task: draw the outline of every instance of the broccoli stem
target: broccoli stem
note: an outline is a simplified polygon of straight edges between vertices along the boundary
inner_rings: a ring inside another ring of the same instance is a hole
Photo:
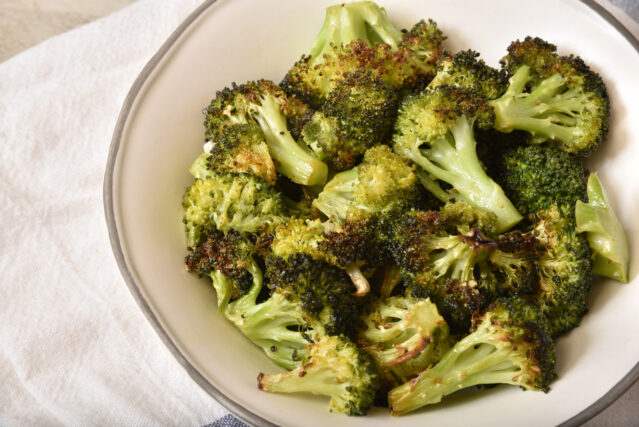
[[[345,270],[348,275],[356,288],[356,291],[353,295],[360,297],[365,296],[370,290],[370,286],[368,281],[361,271],[358,263],[352,263],[346,266]]]
[[[280,105],[274,97],[267,95],[262,98],[260,105],[256,107],[255,119],[259,124],[265,136],[269,151],[276,163],[276,170],[289,178],[296,183],[309,186],[314,185],[323,185],[326,181],[328,170],[327,165],[318,159],[297,143],[289,132],[285,116],[281,112]]]
[[[521,370],[520,366],[511,360],[513,353],[511,343],[493,336],[491,331],[478,330],[458,342],[442,359],[437,365],[423,372],[414,379],[397,387],[389,392],[389,401],[392,415],[399,415],[412,411],[426,405],[438,403],[445,396],[464,388],[482,384],[494,384],[505,383],[521,385],[516,379]]]
[[[582,111],[584,107],[582,97],[574,91],[561,92],[565,89],[565,80],[560,74],[556,73],[545,79],[529,94],[523,92],[526,85],[530,79],[530,68],[524,64],[515,73],[511,79],[509,87],[503,96],[490,102],[495,112],[495,129],[502,132],[509,132],[516,129],[527,131],[536,136],[551,140],[568,141],[580,135],[580,130],[576,126],[576,120],[573,115]]]
[[[247,260],[249,264],[246,269],[253,275],[253,284],[250,290],[245,295],[230,303],[231,289],[230,281],[219,271],[211,275],[218,297],[218,308],[226,317],[230,321],[238,327],[244,335],[250,339],[253,343],[262,348],[266,355],[279,365],[290,370],[296,368],[304,355],[305,347],[308,342],[301,330],[303,325],[298,304],[288,300],[282,295],[275,293],[263,303],[255,304],[263,284],[261,268],[252,260]]]
[[[473,133],[472,125],[465,117],[461,117],[453,124],[449,137],[436,141],[427,149],[421,149],[416,145],[407,153],[413,161],[434,177],[450,184],[458,192],[462,199],[476,208],[495,213],[497,217],[496,227],[499,233],[509,229],[523,218],[512,204],[503,191],[501,187],[488,176],[482,167],[476,152],[476,144]],[[436,196],[442,199],[443,195],[439,190]]]
[[[422,186],[437,198],[441,201],[445,203],[455,196],[453,196],[441,188],[441,187],[426,171],[422,169],[417,169],[415,173]]]
[[[369,45],[377,43],[385,43],[391,45],[392,49],[396,49],[403,36],[402,32],[395,27],[388,19],[384,10],[371,1],[361,1],[352,3],[332,6],[326,9],[325,21],[309,52],[313,65],[321,63],[325,54],[329,54],[333,48],[360,39]]]
[[[587,232],[586,237],[594,255],[594,259],[592,273],[607,277],[623,282],[628,282],[628,268],[629,260],[627,240],[623,229],[608,201],[600,181],[596,173],[591,173],[587,184],[588,204],[578,200],[575,207],[576,231],[580,233]]]

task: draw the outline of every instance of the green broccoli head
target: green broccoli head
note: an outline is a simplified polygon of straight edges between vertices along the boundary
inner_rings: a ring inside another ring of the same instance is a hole
[[[483,315],[475,319],[476,327],[472,332],[454,345],[436,365],[424,371],[414,379],[399,386],[389,392],[389,403],[393,415],[401,415],[427,405],[438,403],[445,396],[465,388],[478,385],[499,384],[512,384],[527,390],[536,390],[547,391],[551,382],[555,377],[555,357],[553,341],[548,331],[543,316],[536,307],[519,298],[496,301]]]
[[[409,292],[416,297],[430,297],[455,331],[467,330],[472,316],[497,297],[530,294],[536,289],[537,275],[536,261],[539,256],[538,243],[534,237],[516,231],[498,236],[490,235],[495,223],[490,223],[491,216],[484,216],[462,202],[458,202],[439,212],[410,212],[394,226],[385,244],[402,272]],[[486,223],[485,232],[477,226]]]
[[[394,151],[400,156],[417,164],[426,173],[419,177],[423,184],[444,202],[451,198],[461,199],[479,209],[495,213],[497,217],[497,229],[504,232],[522,219],[520,215],[499,186],[485,172],[478,158],[474,136],[474,127],[475,123],[483,127],[490,126],[493,117],[492,110],[485,99],[472,90],[446,85],[441,85],[417,95],[407,97],[400,108],[395,128],[394,143]],[[452,186],[452,191],[445,191],[437,181]]]
[[[183,221],[185,225],[187,237],[187,247],[196,247],[209,230],[215,229],[226,232],[232,229],[241,232],[255,232],[265,227],[276,225],[286,220],[287,216],[285,208],[280,195],[267,183],[254,175],[244,174],[223,173],[212,175],[205,179],[197,179],[185,192],[182,204],[185,212]]]
[[[275,228],[271,247],[272,255],[286,259],[294,254],[305,254],[317,261],[321,261],[344,270],[348,274],[356,288],[355,296],[364,296],[369,292],[370,286],[362,271],[372,272],[378,264],[379,258],[375,250],[371,250],[374,246],[375,237],[368,222],[347,222],[338,227],[329,221],[323,223],[318,220],[307,220],[292,218],[286,223]]]
[[[549,320],[550,330],[553,336],[558,336],[576,327],[587,310],[586,302],[590,289],[592,267],[590,250],[585,236],[578,234],[575,228],[575,223],[572,207],[554,205],[548,209],[536,213],[537,221],[533,227],[531,234],[545,246],[546,251],[539,261],[540,289],[535,298],[536,302]]]
[[[378,384],[378,375],[370,358],[367,354],[346,338],[341,336],[330,336],[308,345],[306,351],[306,356],[301,366],[289,372],[267,375],[260,373],[258,377],[258,387],[263,391],[281,393],[309,392],[330,397],[330,410],[350,415],[365,415],[373,403]]]
[[[359,161],[366,150],[390,139],[398,105],[398,93],[386,83],[373,79],[364,72],[349,76],[337,83],[335,87],[328,95],[326,100],[305,126],[302,132],[305,141],[321,159],[329,163],[335,170],[342,171],[350,168]]]
[[[508,82],[505,71],[495,69],[489,66],[482,60],[478,58],[480,53],[470,50],[457,52],[454,56],[445,59],[440,62],[437,73],[433,80],[429,84],[429,88],[433,88],[440,85],[448,85],[463,88],[470,89],[480,94],[487,99],[494,99],[499,97],[505,92]]]
[[[243,124],[259,125],[270,154],[274,161],[276,170],[297,183],[305,185],[320,185],[325,182],[327,174],[327,166],[301,145],[296,142],[291,133],[292,129],[299,129],[310,115],[310,110],[295,97],[288,97],[275,83],[265,80],[259,80],[233,86],[218,92],[205,112],[206,139],[215,145],[219,144],[228,128]]]
[[[352,336],[354,332],[357,318],[361,305],[359,298],[355,295],[356,289],[347,273],[343,270],[320,260],[316,260],[310,255],[302,253],[294,253],[286,258],[272,255],[266,257],[266,279],[269,287],[273,292],[283,295],[300,306],[315,323],[319,323],[326,332],[331,335],[343,334]]]
[[[378,146],[370,149],[365,153],[362,163],[350,170],[336,174],[326,185],[323,190],[313,202],[314,207],[323,213],[332,220],[340,222],[349,221],[364,221],[376,215],[385,214],[393,211],[408,209],[416,204],[420,195],[417,185],[417,180],[412,168],[386,146]]]
[[[629,260],[627,240],[622,226],[608,201],[602,185],[596,173],[589,175],[587,187],[588,203],[577,201],[575,209],[576,224],[578,233],[586,232],[586,236],[593,253],[593,273],[614,279],[623,282],[628,282],[628,270]]]
[[[325,332],[319,323],[296,302],[291,300],[282,294],[274,293],[265,296],[262,272],[256,260],[261,251],[262,236],[241,234],[232,230],[226,233],[215,230],[188,255],[186,261],[187,270],[210,277],[217,296],[219,311],[272,360],[279,365],[289,369],[299,366],[304,356],[307,343],[320,338]]]
[[[191,169],[195,178],[205,178],[213,173],[221,173],[225,172],[253,174],[263,179],[272,186],[276,183],[277,176],[273,160],[270,154],[262,132],[259,126],[247,123],[227,127],[222,130],[218,140],[206,142],[205,151],[196,161]]]
[[[423,88],[434,75],[437,61],[443,52],[442,43],[445,38],[433,21],[420,21],[409,31],[404,33],[396,28],[388,19],[384,10],[371,2],[356,2],[332,6],[327,9],[326,19],[308,55],[304,55],[289,71],[280,86],[289,94],[294,94],[314,108],[319,108],[326,99],[328,95],[343,78],[364,69],[374,78],[385,82],[397,90],[413,90]]]
[[[239,233],[233,230],[225,233],[213,228],[208,234],[201,239],[201,243],[192,249],[185,260],[186,270],[196,273],[201,277],[208,276],[214,281],[221,280],[227,280],[231,286],[229,293],[224,292],[229,288],[221,287],[218,296],[220,307],[225,307],[227,302],[238,298],[248,292],[252,286],[253,280],[250,271],[254,263],[253,257],[255,250],[254,243],[255,237]],[[220,273],[225,279],[219,277]]]
[[[532,146],[510,147],[499,154],[497,163],[494,167],[496,178],[512,202],[521,213],[527,216],[549,208],[555,204],[574,206],[578,200],[586,200],[586,184],[588,177],[588,172],[582,165],[579,159],[554,147],[548,146]]]
[[[502,60],[503,65],[510,75],[509,87],[501,97],[491,102],[495,110],[495,128],[502,132],[509,132],[516,129],[527,131],[534,136],[536,142],[549,141],[565,152],[586,156],[593,152],[605,138],[608,130],[610,108],[606,87],[600,76],[589,68],[580,57],[572,56],[557,56],[555,46],[538,38],[527,37],[524,41],[515,41],[508,47],[508,53]]]

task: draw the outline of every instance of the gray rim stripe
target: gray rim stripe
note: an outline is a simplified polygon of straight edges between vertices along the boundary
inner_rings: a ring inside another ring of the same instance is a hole
[[[118,156],[122,135],[134,102],[148,78],[166,54],[190,25],[212,5],[218,0],[207,0],[190,14],[169,37],[142,70],[129,91],[119,115],[112,139],[105,171],[103,187],[103,200],[106,221],[113,253],[121,273],[131,293],[155,331],[172,354],[196,383],[233,414],[248,424],[257,425],[275,425],[227,397],[206,379],[187,359],[166,332],[145,299],[131,272],[134,269],[127,264],[123,251],[115,218],[113,190],[114,168]],[[594,417],[613,403],[639,379],[639,362],[627,375],[601,398],[584,410],[560,425],[562,426],[578,426]],[[639,42],[626,27],[607,10],[593,0],[580,0],[596,12],[625,37],[639,54]]]

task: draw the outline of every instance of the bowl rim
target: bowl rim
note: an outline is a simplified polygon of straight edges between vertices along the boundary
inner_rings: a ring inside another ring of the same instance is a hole
[[[130,292],[144,314],[147,320],[165,345],[191,378],[205,391],[232,414],[250,425],[276,425],[229,398],[203,376],[189,361],[164,328],[150,307],[132,273],[132,269],[127,263],[115,217],[114,202],[114,172],[124,131],[134,104],[149,77],[176,42],[196,20],[219,0],[205,0],[202,4],[192,11],[172,33],[145,65],[129,90],[119,114],[111,141],[103,182],[103,206],[112,250],[120,272],[128,287]],[[613,403],[639,380],[639,361],[622,379],[600,398],[582,411],[560,424],[563,427],[580,425],[593,418]],[[594,0],[578,0],[599,15],[621,34],[639,54],[639,40],[608,10]]]

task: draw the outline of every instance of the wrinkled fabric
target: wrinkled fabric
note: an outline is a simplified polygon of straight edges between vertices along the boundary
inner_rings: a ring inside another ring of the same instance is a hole
[[[0,379],[0,425],[204,425],[224,416],[227,412],[189,377],[162,343],[137,306],[120,275],[111,250],[103,211],[102,184],[111,137],[125,96],[141,69],[180,23],[201,2],[197,0],[142,0],[116,13],[45,42],[0,64]]]

